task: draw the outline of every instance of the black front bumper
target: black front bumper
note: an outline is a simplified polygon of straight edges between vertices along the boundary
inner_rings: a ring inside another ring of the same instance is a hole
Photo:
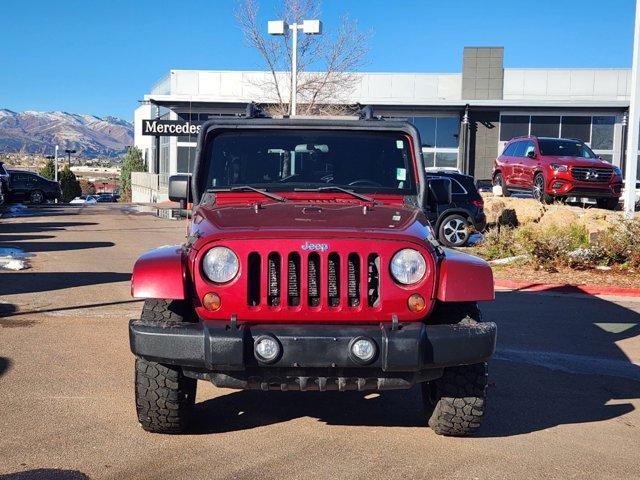
[[[468,325],[428,325],[421,323],[404,324],[394,328],[391,323],[358,326],[350,325],[281,324],[239,325],[221,322],[162,324],[133,320],[129,324],[131,350],[135,354],[148,360],[181,366],[186,375],[212,380],[218,386],[237,388],[328,390],[408,388],[415,383],[439,377],[444,367],[472,364],[488,360],[495,350],[496,336],[496,324],[491,322]],[[275,337],[281,346],[281,354],[274,362],[267,365],[258,361],[253,351],[254,339],[264,335]],[[350,354],[350,344],[357,336],[373,340],[377,347],[377,354],[371,362],[365,365],[359,364]]]

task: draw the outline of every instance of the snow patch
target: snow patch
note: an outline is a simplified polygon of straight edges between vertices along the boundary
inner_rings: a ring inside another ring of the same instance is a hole
[[[0,269],[12,270],[16,271],[30,268],[30,266],[28,258],[32,256],[32,254],[27,253],[20,249],[14,248],[0,247]]]

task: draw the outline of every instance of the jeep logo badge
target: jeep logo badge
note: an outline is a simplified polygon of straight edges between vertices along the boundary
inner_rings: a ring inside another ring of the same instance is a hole
[[[329,249],[329,245],[325,243],[311,243],[307,241],[301,246],[302,250],[309,251],[307,250],[314,251],[318,251],[323,252],[328,250]]]

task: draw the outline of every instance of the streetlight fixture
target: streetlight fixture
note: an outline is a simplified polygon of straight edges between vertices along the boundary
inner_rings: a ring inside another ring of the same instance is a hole
[[[71,166],[70,160],[71,154],[76,154],[76,150],[69,149],[65,149],[65,153],[66,153],[68,157],[68,161],[69,169]]]
[[[292,39],[292,69],[291,67],[292,81],[291,110],[291,116],[296,116],[297,98],[297,40],[298,30],[302,30],[303,34],[317,35],[322,33],[322,22],[319,20],[305,20],[300,24],[296,22],[290,25],[283,20],[277,20],[273,21],[268,21],[268,34],[282,36],[286,35],[287,29],[293,32]]]

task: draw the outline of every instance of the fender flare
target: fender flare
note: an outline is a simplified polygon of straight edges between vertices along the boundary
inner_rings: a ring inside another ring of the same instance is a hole
[[[133,298],[145,298],[179,300],[188,299],[185,262],[185,255],[181,245],[159,247],[144,253],[136,262],[133,269],[131,284],[131,293]]]
[[[445,256],[439,264],[436,294],[436,298],[443,302],[457,302],[490,301],[495,299],[494,283],[492,270],[488,263],[481,258],[444,247]]]

